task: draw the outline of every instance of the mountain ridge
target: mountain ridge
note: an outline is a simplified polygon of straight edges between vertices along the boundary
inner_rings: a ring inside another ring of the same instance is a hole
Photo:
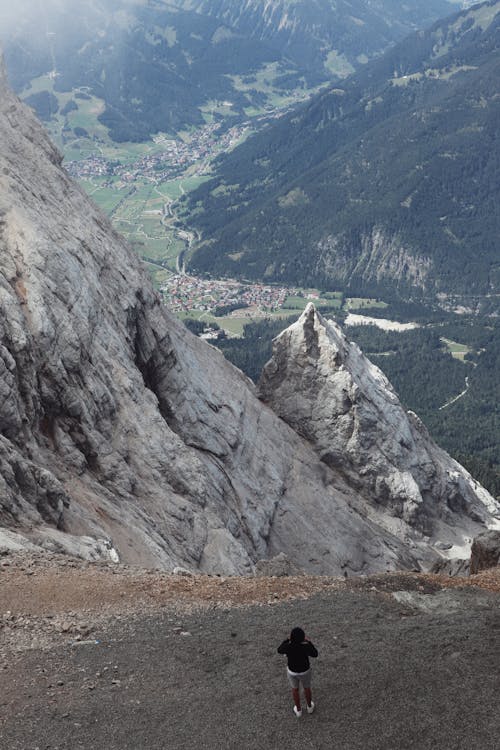
[[[327,67],[328,52],[335,48],[339,58],[344,58],[346,70],[379,53],[381,48],[395,42],[407,29],[424,27],[440,16],[453,9],[453,3],[447,2],[407,3],[401,6],[395,3],[380,1],[367,3],[324,0],[311,0],[307,3],[287,0],[245,0],[237,5],[229,0],[173,0],[178,6],[216,17],[235,29],[248,29],[252,37],[284,49],[289,57],[295,61],[317,69],[319,63]],[[369,36],[377,29],[376,41]]]
[[[431,541],[416,528],[391,529],[391,513],[376,507],[316,456],[314,448],[257,398],[253,384],[215,349],[196,338],[162,306],[136,256],[60,166],[60,156],[28,109],[8,90],[4,75],[0,80],[0,136],[2,168],[0,172],[1,253],[0,258],[0,515],[4,544],[40,546],[93,558],[105,557],[167,569],[179,565],[208,572],[249,574],[258,559],[285,552],[303,569],[318,572],[358,572],[399,567],[429,566],[440,553],[437,542],[464,540],[494,521],[494,513],[469,513],[482,499],[470,486],[464,494],[464,505]],[[314,551],[304,541],[314,538]]]
[[[439,22],[425,32],[418,32],[346,81],[321,94],[218,161],[214,178],[182,200],[185,221],[201,235],[189,265],[195,271],[260,278],[328,289],[347,288],[362,295],[436,298],[440,294],[490,294],[499,287],[495,172],[499,155],[494,124],[498,117],[498,80],[500,33],[499,2],[491,0]]]
[[[97,116],[115,142],[143,142],[159,131],[173,134],[205,123],[210,111],[217,120],[227,123],[247,118],[246,110],[272,107],[276,91],[283,96],[298,95],[332,78],[342,77],[363,63],[356,59],[365,51],[370,58],[415,27],[417,19],[433,21],[450,5],[446,0],[426,0],[426,13],[415,0],[403,6],[390,0],[339,2],[334,5],[328,0],[294,4],[287,10],[294,19],[291,30],[278,19],[288,16],[283,4],[248,0],[244,3],[196,2],[148,3],[97,0],[91,4],[65,3],[49,0],[41,8],[21,1],[15,16],[4,23],[3,43],[14,89],[26,96],[47,121],[61,114],[56,95],[64,91],[96,96],[104,110]],[[61,132],[64,139],[71,136],[67,120]],[[360,18],[353,19],[354,10]]]

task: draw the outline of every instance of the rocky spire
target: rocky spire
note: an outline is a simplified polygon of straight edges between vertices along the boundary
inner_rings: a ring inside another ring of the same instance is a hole
[[[321,460],[329,466],[339,471],[375,505],[385,508],[395,517],[429,537],[442,531],[442,524],[459,524],[463,529],[479,518],[486,524],[499,509],[498,504],[463,468],[436,445],[417,416],[404,410],[394,390],[384,374],[363,355],[358,346],[347,339],[338,324],[325,320],[310,303],[298,321],[283,332],[274,342],[272,359],[266,364],[259,386],[260,397],[296,431],[313,444]]]

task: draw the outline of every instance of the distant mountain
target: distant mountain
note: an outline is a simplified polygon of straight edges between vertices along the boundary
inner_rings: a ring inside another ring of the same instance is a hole
[[[144,3],[139,0],[96,0],[90,4],[50,0],[39,5],[22,0],[15,14],[1,24],[0,38],[3,42],[11,83],[35,108],[39,116],[46,120],[58,115],[57,93],[75,91],[102,99],[103,111],[98,115],[114,141],[140,141],[159,131],[172,133],[204,122],[203,107],[208,107],[215,117],[228,119],[246,117],[249,109],[272,106],[275,94],[290,95],[331,79],[343,77],[413,29],[431,22],[451,7],[446,0],[411,1],[402,5],[391,0],[340,2],[325,0],[293,2],[197,2],[189,0]]]
[[[438,18],[451,12],[454,3],[443,0],[413,0],[403,3],[391,0],[239,0],[173,0],[174,4],[185,9],[193,9],[202,14],[216,18],[246,36],[270,45],[300,67],[336,75],[357,67],[406,35],[412,29],[425,28]]]
[[[331,287],[341,286],[373,292],[435,295],[439,293],[488,294],[498,289],[500,277],[499,250],[500,151],[497,126],[500,121],[500,1],[492,0],[439,22],[427,32],[418,32],[344,82],[334,86],[297,111],[281,119],[218,162],[215,178],[185,199],[185,215],[202,236],[190,266],[196,270]]]

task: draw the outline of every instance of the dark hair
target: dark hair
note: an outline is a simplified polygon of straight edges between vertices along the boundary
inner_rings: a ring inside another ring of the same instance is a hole
[[[291,634],[291,642],[294,643],[301,643],[303,642],[305,637],[305,633],[303,629],[299,627],[296,627],[292,629]]]

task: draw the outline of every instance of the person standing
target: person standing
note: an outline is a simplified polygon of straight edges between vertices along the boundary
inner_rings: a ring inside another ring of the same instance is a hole
[[[302,716],[302,712],[299,687],[302,683],[306,701],[307,712],[311,714],[316,706],[312,700],[311,681],[311,670],[309,657],[318,657],[318,651],[310,640],[306,637],[303,629],[299,627],[295,627],[291,632],[290,636],[281,643],[277,650],[279,654],[283,654],[287,656],[287,674],[289,682],[291,686],[294,704],[293,709],[295,715],[298,719]]]

